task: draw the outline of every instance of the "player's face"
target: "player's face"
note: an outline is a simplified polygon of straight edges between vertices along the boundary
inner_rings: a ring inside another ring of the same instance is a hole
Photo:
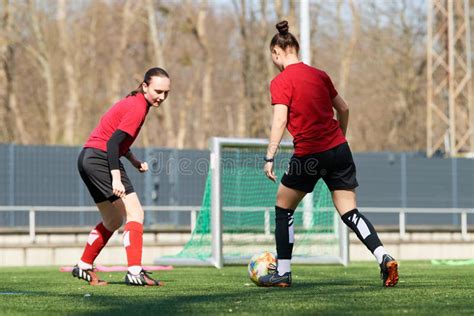
[[[271,50],[272,60],[275,66],[281,71],[284,69],[283,60],[283,51],[280,47],[276,46],[274,46]]]
[[[143,87],[145,99],[154,107],[159,107],[162,102],[166,99],[170,90],[170,79],[165,77],[152,76],[149,84],[143,83]]]

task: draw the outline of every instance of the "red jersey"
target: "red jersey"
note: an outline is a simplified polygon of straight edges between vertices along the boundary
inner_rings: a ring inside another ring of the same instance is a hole
[[[273,79],[270,85],[272,104],[283,104],[288,106],[287,128],[294,139],[295,156],[302,156],[325,151],[344,143],[346,139],[341,130],[338,122],[334,117],[332,99],[338,95],[330,78],[325,72],[300,62],[295,64],[288,65],[282,72]]]
[[[119,150],[119,155],[122,156],[127,152],[138,135],[143,124],[149,109],[148,103],[142,93],[137,93],[136,95],[127,97],[119,101],[110,108],[101,118],[99,123],[90,135],[84,146],[86,148],[94,148],[107,151],[107,143],[108,141],[116,130],[121,130],[129,135],[127,137],[120,145]]]

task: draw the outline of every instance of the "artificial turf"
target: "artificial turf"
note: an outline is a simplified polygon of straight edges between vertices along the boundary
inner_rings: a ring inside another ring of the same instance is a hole
[[[246,266],[232,266],[221,269],[197,267],[176,267],[172,270],[152,274],[167,283],[164,287],[154,288],[130,287],[123,284],[124,273],[98,273],[103,278],[111,283],[106,287],[91,287],[81,280],[75,279],[68,273],[59,272],[58,267],[38,268],[0,268],[0,315],[40,315],[44,314],[91,315],[122,315],[231,314],[297,315],[301,314],[334,315],[348,314],[361,315],[375,314],[380,315],[474,315],[474,266],[433,266],[428,262],[402,262],[400,266],[400,282],[395,288],[382,288],[376,263],[352,263],[347,267],[323,265],[307,266],[299,265],[293,266],[293,286],[289,288],[260,288],[253,285],[247,276]]]

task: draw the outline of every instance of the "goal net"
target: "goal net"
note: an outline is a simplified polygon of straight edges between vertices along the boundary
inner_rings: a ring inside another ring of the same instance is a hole
[[[264,158],[268,144],[265,140],[257,139],[213,138],[211,142],[211,163],[201,207],[192,235],[180,253],[173,258],[157,258],[156,263],[184,264],[191,265],[214,265],[221,268],[224,264],[234,264],[247,263],[254,254],[264,251],[275,252],[274,226],[275,228],[274,208],[278,184],[271,181],[263,174]],[[333,205],[330,193],[323,181],[319,181],[313,193],[306,196],[294,214],[295,243],[292,262],[297,263],[338,263],[346,265],[348,261],[347,229],[341,222]],[[274,163],[276,175],[280,180],[286,169],[293,150],[291,143],[282,143]]]

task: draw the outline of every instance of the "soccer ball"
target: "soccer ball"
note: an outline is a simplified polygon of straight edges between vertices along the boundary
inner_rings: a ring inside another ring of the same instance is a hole
[[[259,254],[254,255],[251,259],[248,265],[248,273],[250,278],[256,285],[260,285],[259,281],[258,281],[260,277],[269,274],[272,270],[276,270],[277,262],[275,256],[271,253],[266,251]]]

